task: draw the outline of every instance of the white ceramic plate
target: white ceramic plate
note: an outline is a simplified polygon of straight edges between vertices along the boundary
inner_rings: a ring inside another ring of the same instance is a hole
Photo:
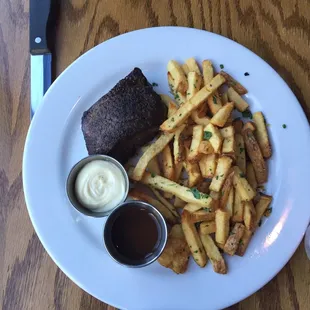
[[[25,148],[23,170],[25,196],[30,216],[36,231],[43,245],[58,266],[79,286],[102,301],[123,309],[212,309],[225,307],[235,303],[255,292],[275,276],[291,257],[303,237],[310,215],[308,196],[310,145],[309,125],[297,100],[287,85],[271,67],[249,50],[230,40],[208,32],[185,28],[166,27],[140,30],[116,37],[96,47],[75,61],[50,87],[30,126]],[[149,81],[159,83],[158,93],[167,93],[166,64],[171,59],[182,61],[193,56],[200,62],[204,59],[211,59],[218,71],[220,64],[224,64],[226,70],[239,80],[250,92],[245,96],[253,111],[263,111],[270,126],[273,154],[269,163],[270,174],[267,192],[274,197],[272,214],[255,234],[244,257],[226,257],[229,270],[227,276],[214,273],[210,263],[202,270],[192,260],[185,275],[178,275],[156,263],[141,269],[128,269],[117,264],[107,255],[102,242],[102,233],[105,220],[90,218],[76,212],[70,205],[66,197],[65,186],[66,178],[72,166],[87,154],[80,126],[81,114],[136,66],[141,68]],[[182,49],[177,42],[184,42]],[[287,129],[282,128],[282,124],[287,124]],[[249,72],[250,76],[244,76],[244,72]]]

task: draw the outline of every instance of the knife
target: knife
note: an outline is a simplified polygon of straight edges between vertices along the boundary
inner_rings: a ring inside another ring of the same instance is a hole
[[[45,93],[51,84],[52,80],[51,74],[52,54],[49,48],[47,39],[48,29],[48,25],[50,21],[51,0],[30,0],[30,43],[31,65],[31,94],[30,117],[32,118],[42,100]]]

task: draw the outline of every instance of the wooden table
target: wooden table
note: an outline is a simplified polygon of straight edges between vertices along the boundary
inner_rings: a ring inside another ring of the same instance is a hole
[[[75,0],[62,0],[56,32],[55,51],[55,68],[57,76],[78,57],[94,46],[112,37],[131,30],[162,25],[173,25],[193,27],[219,33],[236,41],[252,50],[270,64],[284,79],[295,93],[309,118],[310,116],[310,54],[309,50],[310,32],[310,0],[274,0],[270,1],[248,0]],[[28,36],[28,0],[0,0],[0,23],[0,271],[2,282],[0,293],[0,308],[4,310],[49,309],[114,309],[85,293],[66,277],[51,260],[40,243],[29,220],[23,194],[21,165],[24,142],[29,124],[29,71]],[[237,309],[309,309],[310,301],[310,264],[307,258],[302,244],[289,262],[274,279],[258,292],[231,308]],[[173,37],[170,44],[179,44],[182,49],[182,42],[173,42]]]

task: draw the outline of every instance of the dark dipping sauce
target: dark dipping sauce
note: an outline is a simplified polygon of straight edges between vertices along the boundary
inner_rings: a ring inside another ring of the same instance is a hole
[[[152,254],[158,245],[159,234],[160,234],[157,221],[153,214],[147,210],[138,206],[134,207],[130,207],[123,210],[115,219],[111,229],[111,240],[113,245],[118,253],[130,260],[135,261],[143,260]]]

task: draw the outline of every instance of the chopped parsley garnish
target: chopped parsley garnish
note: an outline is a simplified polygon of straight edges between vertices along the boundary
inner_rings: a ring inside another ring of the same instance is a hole
[[[201,195],[198,189],[194,187],[194,188],[189,189],[188,191],[191,191],[194,197],[194,198],[199,199],[201,199]]]
[[[214,94],[213,96],[213,103],[216,104],[217,104],[217,98]]]
[[[159,85],[157,83],[153,82],[152,85],[153,87],[157,87]]]
[[[194,253],[198,253],[198,250],[197,250],[195,251],[194,252]]]
[[[220,68],[223,69],[224,69],[224,65],[222,64],[220,64]]]
[[[179,117],[183,116],[182,115],[182,114],[183,113],[179,114]]]
[[[211,213],[212,211],[212,209],[207,207],[206,207],[202,209],[206,210],[204,211]]]
[[[241,246],[245,245],[244,244],[242,239],[240,239],[239,244]]]
[[[252,119],[253,118],[252,114],[250,110],[246,110],[242,112],[242,116],[245,118],[248,118]]]
[[[286,126],[288,125],[284,124],[281,126],[285,129],[288,127]]]
[[[196,84],[194,84],[194,88],[196,88]]]
[[[240,155],[245,149],[241,147],[240,147],[239,151],[240,149]]]
[[[204,140],[209,140],[212,136],[212,132],[208,131],[204,131]]]
[[[216,176],[216,180],[218,180],[219,176]]]
[[[250,75],[247,71],[246,73],[245,71],[244,76],[249,76]]]
[[[225,175],[223,174],[219,177],[223,177]]]
[[[151,172],[151,177],[153,178],[157,175],[155,173]]]
[[[210,198],[209,197],[209,195],[207,194],[201,194],[201,198],[204,199]]]
[[[171,121],[174,122],[174,117],[173,118],[172,116]]]
[[[240,177],[242,178],[246,178],[245,177],[244,173],[240,173]]]

